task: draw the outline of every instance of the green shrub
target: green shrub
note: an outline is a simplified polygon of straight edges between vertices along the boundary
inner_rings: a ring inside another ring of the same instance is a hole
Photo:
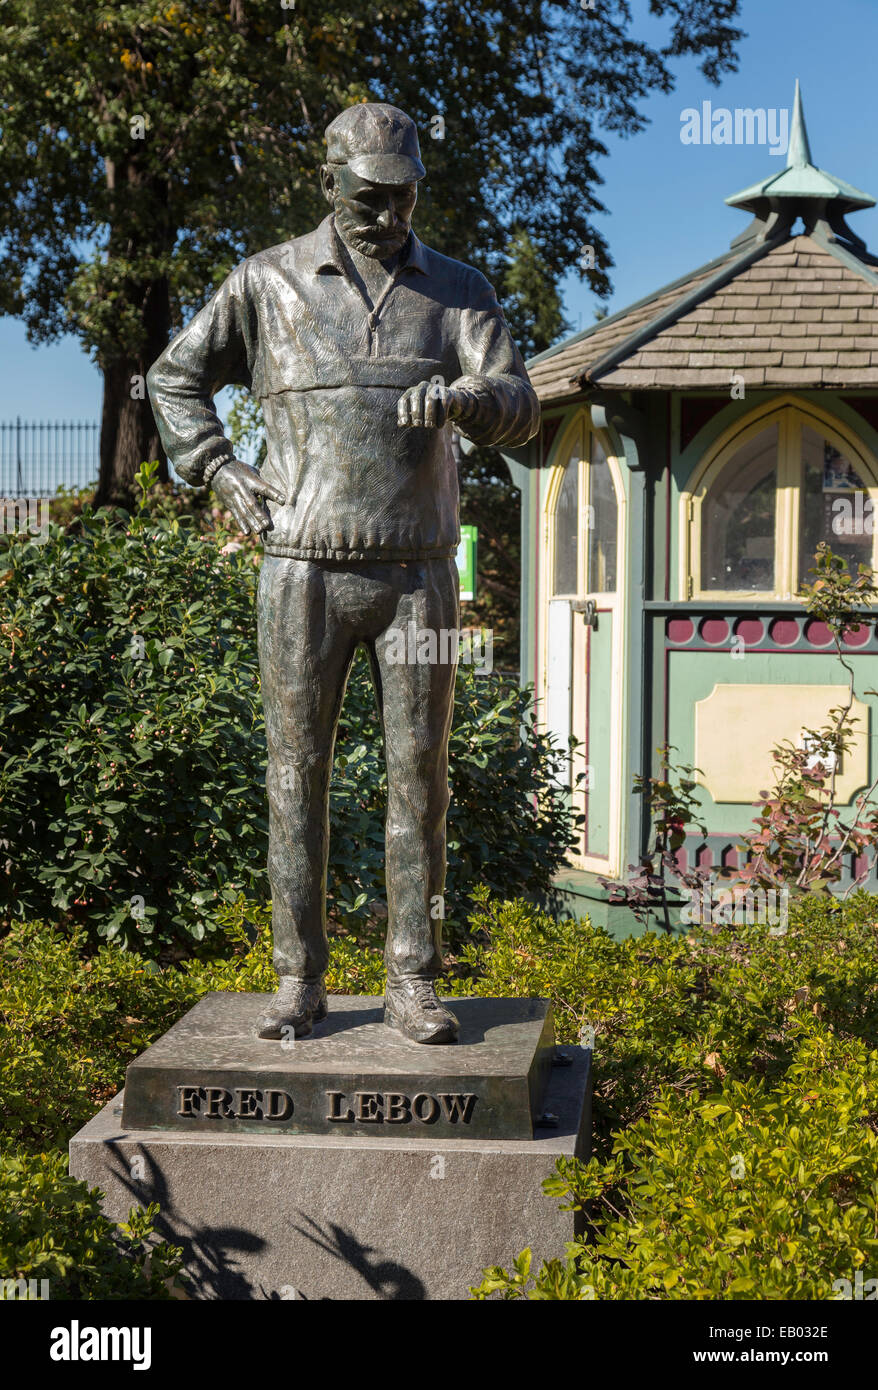
[[[254,604],[258,557],[246,548],[221,554],[218,535],[199,535],[194,514],[173,515],[164,503],[134,515],[84,510],[67,530],[53,524],[45,545],[15,535],[0,539],[0,855],[8,861],[0,896],[2,918],[65,920],[153,955],[174,943],[190,951],[216,926],[215,906],[239,896],[265,900],[267,836],[264,730],[259,693]],[[538,735],[522,744],[519,730],[533,712],[530,694],[462,667],[451,747],[453,800],[449,818],[448,935],[462,930],[473,885],[481,882],[513,896],[545,894],[572,840],[570,816],[563,792],[552,782],[548,740]],[[335,921],[366,926],[384,895],[383,836],[385,773],[374,700],[364,659],[359,659],[348,686],[331,794],[330,911]]]
[[[877,899],[860,893],[845,905],[808,896],[793,904],[786,933],[773,937],[763,925],[693,930],[687,937],[648,936],[617,942],[584,923],[552,922],[520,904],[482,905],[478,918],[490,941],[466,948],[463,959],[475,977],[459,987],[480,994],[542,994],[554,999],[561,1038],[571,1042],[585,1029],[594,1029],[594,1157],[587,1165],[563,1161],[545,1191],[582,1210],[588,1235],[568,1246],[568,1255],[533,1271],[527,1251],[513,1270],[490,1269],[475,1296],[547,1298],[829,1298],[836,1280],[878,1276],[878,983],[875,976]]]
[[[483,892],[468,925],[473,938],[460,954],[449,988],[459,995],[549,996],[554,1002],[560,1040],[571,1042],[594,1030],[594,1156],[588,1164],[564,1163],[546,1185],[549,1194],[582,1208],[587,1235],[540,1269],[531,1269],[526,1253],[515,1270],[490,1270],[477,1296],[549,1298],[828,1298],[838,1279],[878,1277],[878,1149],[878,982],[875,975],[878,899],[862,893],[846,903],[806,896],[792,904],[786,933],[774,937],[762,926],[699,928],[684,936],[646,936],[618,942],[586,922],[556,921],[525,902],[494,902]],[[125,1065],[209,989],[273,989],[267,908],[240,900],[216,913],[215,929],[227,944],[227,958],[165,967],[111,944],[93,952],[84,938],[39,925],[17,925],[0,947],[0,1102],[6,1146],[37,1151],[65,1141],[122,1083]],[[384,987],[381,952],[346,935],[332,940],[331,989],[376,994]]]
[[[65,1146],[70,1136],[122,1087],[126,1065],[185,1012],[197,997],[186,974],[177,970],[157,971],[153,963],[109,945],[87,954],[82,930],[68,934],[41,924],[17,924],[0,944],[0,1140],[5,1148],[40,1149],[54,1145]]]
[[[471,930],[484,939],[463,949],[462,964],[468,978],[457,988],[483,995],[541,996],[553,1000],[558,1039],[574,1042],[588,1029],[594,1030],[594,1141],[596,1156],[608,1159],[617,1133],[648,1112],[665,1086],[684,1091],[709,1089],[718,1079],[781,1078],[792,1063],[802,1016],[817,1017],[825,1030],[878,1045],[878,982],[874,968],[878,941],[878,897],[860,892],[844,904],[825,898],[803,897],[791,905],[787,932],[773,937],[765,926],[695,928],[684,936],[648,935],[616,941],[586,921],[556,920],[521,903],[481,903],[471,920]]]
[[[471,667],[459,667],[454,716],[449,745],[451,800],[448,815],[448,847],[444,937],[453,946],[465,937],[476,890],[483,887],[502,897],[552,898],[552,877],[574,844],[574,821],[565,794],[555,780],[551,740],[533,727],[533,694],[495,675],[480,675]],[[346,907],[345,921],[355,927],[367,917],[372,900],[384,898],[384,819],[386,811],[386,775],[379,727],[365,656],[355,666],[341,718],[331,794],[330,897],[337,907]],[[530,726],[527,741],[520,739],[522,726]]]
[[[255,569],[236,554],[225,556],[181,522],[151,521],[145,512],[123,523],[118,515],[85,513],[73,534],[54,527],[45,546],[10,537],[2,550],[0,583],[0,834],[10,854],[4,896],[7,916],[67,918],[88,924],[98,935],[145,942],[202,937],[205,904],[254,884],[264,861],[264,795],[257,772],[262,731],[257,709],[257,672],[252,610]]]
[[[181,1251],[158,1242],[153,1231],[159,1208],[132,1209],[127,1223],[118,1229],[101,1215],[98,1191],[67,1176],[65,1155],[49,1147],[66,1148],[69,1138],[123,1087],[126,1065],[183,1015],[202,995],[213,990],[273,990],[278,982],[271,963],[268,909],[240,901],[218,912],[217,931],[222,932],[230,954],[220,961],[187,961],[161,970],[155,962],[111,943],[91,950],[81,928],[71,934],[43,924],[16,924],[0,944],[0,1225],[0,1279],[37,1280],[49,1279],[49,1298],[164,1298],[180,1266]],[[382,954],[347,937],[334,940],[328,986],[338,992],[381,993],[384,979]]]
[[[827,1299],[843,1296],[836,1281],[874,1278],[878,1269],[878,1135],[878,1053],[857,1041],[835,1039],[811,1020],[796,1026],[797,1042],[788,1071],[774,1088],[761,1077],[730,1081],[712,1093],[663,1091],[650,1114],[617,1135],[612,1161],[586,1165],[561,1160],[558,1177],[544,1183],[545,1191],[586,1214],[588,1238],[570,1243],[566,1260],[551,1260],[533,1275],[528,1261],[517,1271],[489,1270],[476,1295],[562,1299]]]
[[[219,961],[191,961],[161,970],[155,962],[111,943],[90,951],[82,929],[71,934],[42,924],[16,924],[0,944],[0,1144],[6,1150],[37,1152],[52,1145],[61,1146],[123,1087],[126,1064],[148,1047],[205,994],[214,990],[272,991],[278,985],[272,962],[268,910],[242,901],[218,911],[215,929],[223,934],[229,954]],[[328,986],[337,992],[378,993],[384,988],[382,955],[345,937],[333,941]]]
[[[154,1238],[154,1223],[159,1207],[131,1208],[127,1222],[117,1226],[103,1215],[100,1206],[101,1193],[68,1175],[63,1154],[0,1156],[0,1280],[34,1281],[33,1296],[42,1297],[43,1281],[47,1281],[47,1297],[52,1300],[166,1300],[182,1287],[177,1280],[182,1261],[182,1250]]]

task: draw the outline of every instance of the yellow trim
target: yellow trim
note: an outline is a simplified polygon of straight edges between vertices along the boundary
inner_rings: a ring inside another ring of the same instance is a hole
[[[775,515],[775,537],[774,548],[776,593],[793,596],[797,586],[793,582],[792,555],[795,547],[794,530],[798,523],[801,485],[800,452],[798,448],[800,433],[795,407],[784,407],[778,421],[777,489]]]
[[[627,728],[625,668],[624,658],[628,611],[626,598],[628,590],[627,499],[623,472],[616,450],[604,431],[593,430],[604,450],[616,493],[617,511],[617,584],[612,595],[591,595],[611,609],[613,622],[613,638],[611,656],[611,683],[610,698],[612,707],[620,711],[622,717],[611,719],[610,788],[608,811],[608,859],[580,855],[581,868],[617,877],[623,872],[622,851],[623,816],[627,783],[627,764],[625,754],[624,732]]]
[[[567,595],[555,595],[554,590],[555,556],[555,537],[553,524],[557,503],[577,432],[579,436],[580,469],[579,484],[579,501],[582,505],[582,466],[585,449],[585,435],[590,426],[586,413],[580,410],[575,413],[573,418],[554,443],[551,453],[554,457],[544,499],[544,534],[546,545],[546,576],[548,583],[548,597],[576,597],[578,593]],[[577,544],[577,573],[579,582],[582,546]]]
[[[727,428],[699,461],[680,495],[678,511],[679,537],[679,599],[794,601],[798,588],[798,543],[801,496],[801,429],[806,423],[816,428],[859,467],[874,504],[878,507],[878,464],[859,437],[836,417],[817,405],[789,393],[762,403],[746,416]],[[774,591],[704,590],[701,586],[701,518],[703,503],[724,466],[739,448],[769,425],[776,415],[779,428],[775,525],[775,587]],[[878,530],[873,538],[873,567],[878,567]]]
[[[613,624],[610,700],[619,711],[625,698],[624,661],[627,609],[624,599],[628,578],[627,521],[627,494],[617,448],[607,431],[597,429],[591,422],[588,407],[580,407],[553,443],[549,478],[543,499],[543,530],[545,563],[542,570],[538,603],[543,614],[551,598],[595,598],[599,607],[610,612]],[[616,588],[611,594],[586,592],[588,544],[579,543],[577,556],[578,586],[576,594],[554,594],[554,515],[566,468],[578,436],[579,455],[579,516],[590,503],[589,471],[592,436],[602,447],[609,467],[617,502],[617,565]],[[625,800],[623,790],[627,773],[623,735],[626,724],[623,718],[611,720],[610,781],[608,804],[608,858],[573,853],[570,860],[575,867],[615,876],[622,872],[622,823]],[[584,668],[584,635],[575,627],[573,651],[572,728],[577,739],[584,741],[587,717],[586,696],[588,673]],[[539,657],[539,688],[543,710],[547,695],[548,649],[548,624],[542,621]],[[582,811],[584,793],[574,793],[574,805]]]

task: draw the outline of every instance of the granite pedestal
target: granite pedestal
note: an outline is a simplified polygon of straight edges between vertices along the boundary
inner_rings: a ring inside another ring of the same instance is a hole
[[[456,1046],[418,1046],[382,1024],[381,999],[331,996],[329,1018],[309,1037],[285,1047],[252,1037],[252,1023],[266,997],[246,994],[210,995],[127,1069],[126,1087],[70,1143],[71,1172],[104,1190],[107,1215],[121,1221],[134,1203],[160,1202],[160,1233],[183,1247],[193,1297],[207,1299],[464,1299],[487,1265],[508,1263],[527,1245],[538,1259],[561,1255],[574,1233],[574,1217],[540,1190],[558,1155],[587,1155],[590,1121],[590,1052],[575,1047],[553,1048],[550,1010],[543,1000],[453,1000],[462,1035]]]

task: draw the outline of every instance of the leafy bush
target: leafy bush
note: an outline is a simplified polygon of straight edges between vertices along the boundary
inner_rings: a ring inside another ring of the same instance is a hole
[[[181,1250],[157,1240],[158,1204],[130,1210],[128,1221],[118,1228],[100,1214],[100,1192],[67,1175],[65,1149],[71,1135],[123,1086],[125,1067],[207,992],[222,989],[264,991],[276,988],[267,909],[239,901],[218,913],[217,931],[222,931],[231,954],[214,962],[191,961],[162,970],[152,961],[112,943],[90,950],[82,928],[67,933],[43,924],[16,923],[0,945],[0,1230],[0,1279],[35,1280],[39,1297],[42,1279],[48,1279],[50,1299],[161,1299],[180,1292],[175,1282],[182,1258]],[[383,989],[382,954],[345,937],[334,941],[328,987],[341,992],[376,993]]]
[[[576,819],[569,808],[566,794],[554,777],[556,762],[550,739],[533,726],[533,694],[499,677],[476,674],[472,667],[459,667],[454,718],[449,744],[451,801],[448,814],[448,868],[445,895],[445,940],[453,944],[465,937],[467,917],[480,887],[499,895],[551,899],[553,875],[573,845]],[[366,663],[362,657],[350,680],[341,720],[331,795],[330,891],[334,904],[345,909],[349,924],[366,917],[373,901],[384,896],[384,818],[386,810],[386,775],[376,711]],[[526,742],[520,736],[524,725],[529,726]]]
[[[176,516],[161,502],[134,515],[85,509],[67,530],[53,524],[45,545],[15,535],[0,539],[0,848],[9,856],[1,899],[4,918],[63,919],[154,955],[174,942],[190,951],[218,921],[213,908],[244,893],[253,900],[267,897],[266,856],[265,740],[259,692],[254,605],[258,555],[218,544],[223,535],[199,535],[193,514]],[[453,735],[448,904],[450,930],[462,928],[472,885],[481,881],[508,894],[545,894],[573,838],[565,796],[552,780],[548,740],[536,735],[523,744],[519,732],[532,710],[530,694],[462,669]],[[330,908],[337,921],[364,924],[382,910],[385,774],[374,702],[364,659],[352,675],[341,724],[331,806]]]
[[[157,1203],[144,1208],[131,1208],[127,1222],[117,1226],[103,1215],[100,1206],[100,1192],[69,1176],[62,1153],[29,1156],[0,1156],[0,1280],[35,1281],[34,1295],[40,1298],[44,1279],[50,1300],[163,1300],[173,1298],[182,1261],[182,1249],[154,1238],[154,1221],[158,1212]]]
[[[593,1029],[595,1050],[594,1158],[587,1164],[563,1162],[545,1190],[583,1211],[587,1235],[568,1246],[568,1254],[533,1272],[528,1251],[513,1270],[490,1269],[475,1296],[547,1298],[832,1298],[835,1279],[878,1276],[878,1051],[878,983],[875,978],[878,902],[860,893],[844,905],[810,896],[795,901],[785,934],[772,937],[763,925],[696,929],[684,937],[648,936],[617,942],[584,923],[554,922],[517,903],[481,908],[479,918],[491,941],[466,948],[463,959],[476,978],[463,986],[480,994],[543,994],[554,999],[561,1038],[570,1041]]]
[[[185,961],[180,967],[160,969],[155,962],[112,943],[90,951],[82,928],[69,933],[41,924],[16,924],[0,945],[0,1141],[2,1149],[34,1152],[50,1146],[66,1146],[70,1136],[123,1087],[126,1066],[179,1019],[204,994],[214,990],[273,991],[278,983],[272,965],[268,910],[242,901],[218,911],[216,930],[223,933],[229,955],[217,961]],[[383,989],[383,960],[378,950],[358,947],[351,937],[334,940],[327,982],[337,992],[378,993]]]
[[[548,996],[554,1003],[560,1040],[594,1036],[594,1156],[588,1164],[562,1163],[546,1191],[582,1207],[588,1235],[537,1271],[524,1253],[518,1269],[489,1271],[477,1297],[584,1298],[832,1298],[835,1279],[877,1276],[878,983],[875,977],[878,899],[862,893],[843,904],[808,895],[795,901],[783,936],[757,926],[697,928],[685,936],[646,936],[618,942],[586,922],[557,921],[523,901],[499,903],[481,891],[450,988],[456,995]],[[125,1065],[209,989],[273,989],[267,909],[241,900],[218,911],[215,927],[230,948],[228,958],[165,967],[111,943],[94,952],[81,931],[74,936],[40,924],[17,924],[0,947],[0,1112],[6,1149],[38,1151],[62,1143],[122,1084]],[[338,992],[379,993],[384,985],[381,952],[345,936],[333,939],[329,983]]]
[[[237,555],[225,556],[181,522],[152,522],[144,511],[124,525],[117,514],[85,514],[73,535],[54,527],[45,546],[11,537],[3,549],[0,667],[0,834],[10,853],[4,896],[8,914],[34,917],[63,915],[88,924],[101,936],[144,941],[202,937],[205,904],[255,882],[264,858],[264,799],[257,775],[261,729],[256,702],[257,672],[252,610],[255,568]]]
[[[872,1278],[878,1269],[876,1219],[878,1156],[878,1053],[855,1039],[839,1040],[807,1018],[793,1025],[794,1052],[789,1068],[775,1087],[759,1077],[732,1081],[706,1095],[665,1090],[650,1114],[616,1136],[612,1160],[605,1164],[559,1164],[559,1177],[544,1184],[546,1191],[585,1211],[592,1239],[572,1244],[566,1261],[551,1262],[536,1278],[536,1289],[555,1297],[714,1299],[828,1299],[838,1278],[853,1281],[857,1270]],[[492,1270],[482,1286],[483,1292],[506,1288],[506,1279]]]

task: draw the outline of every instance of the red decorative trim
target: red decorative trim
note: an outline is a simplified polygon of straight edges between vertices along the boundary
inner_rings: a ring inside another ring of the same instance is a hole
[[[766,627],[761,618],[745,616],[738,619],[734,627],[734,633],[744,644],[745,648],[758,646],[765,639]]]
[[[769,635],[772,642],[783,648],[790,647],[799,641],[802,629],[799,621],[795,618],[778,617],[772,620],[769,627]]]
[[[731,398],[729,394],[722,395],[688,396],[681,397],[680,422],[680,451],[684,451],[707,422],[729,403]]]
[[[878,398],[869,396],[843,395],[839,398],[846,404],[855,410],[874,429],[878,432]]]
[[[690,642],[695,635],[695,625],[692,619],[688,615],[679,617],[672,617],[666,621],[666,640],[676,646]]]
[[[708,616],[702,619],[699,628],[699,633],[702,639],[711,646],[718,646],[729,641],[731,635],[728,621],[723,617]]]
[[[541,429],[542,458],[540,463],[544,466],[564,416],[558,416],[553,418],[543,419]]]

